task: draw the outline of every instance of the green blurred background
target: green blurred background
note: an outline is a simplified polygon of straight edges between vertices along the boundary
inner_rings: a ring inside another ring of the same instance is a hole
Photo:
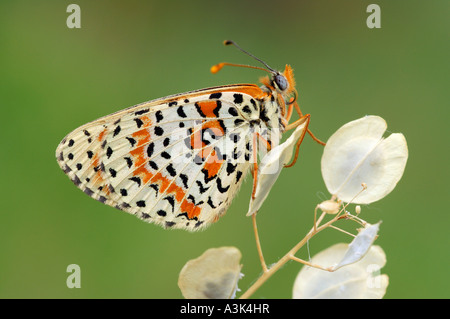
[[[251,188],[251,177],[247,180],[225,217],[205,231],[196,233],[163,230],[91,199],[76,188],[58,167],[54,154],[59,141],[73,129],[99,117],[141,102],[179,92],[232,83],[256,83],[262,72],[238,68],[227,68],[214,76],[209,71],[210,66],[218,62],[257,63],[236,50],[222,45],[223,40],[232,39],[279,70],[287,63],[294,67],[303,112],[312,113],[311,128],[319,138],[326,140],[342,124],[369,114],[382,116],[388,122],[390,132],[402,132],[408,141],[409,157],[404,176],[392,193],[381,201],[362,207],[362,217],[370,222],[383,221],[377,242],[387,253],[387,265],[381,270],[391,278],[386,298],[450,298],[449,216],[445,203],[449,195],[449,129],[449,1],[233,1],[78,1],[81,11],[81,29],[69,29],[66,25],[68,1],[1,1],[0,8],[1,77],[0,98],[2,111],[1,138],[0,298],[182,298],[177,285],[178,274],[187,260],[197,257],[208,248],[233,245],[241,250],[244,277],[238,286],[245,291],[261,272],[250,220],[246,216]],[[307,138],[302,146],[300,160],[294,167],[283,172],[259,214],[258,222],[263,249],[268,263],[275,262],[302,238],[312,225],[314,206],[329,196],[320,174],[321,147]],[[295,277],[301,266],[291,261],[252,296],[258,298],[290,298]],[[311,255],[337,242],[349,242],[351,238],[333,230],[326,230],[309,243]],[[366,8],[372,2],[381,6],[381,29],[368,29]],[[74,263],[81,266],[81,289],[68,289],[66,267]],[[307,258],[307,250],[301,250],[300,257]]]

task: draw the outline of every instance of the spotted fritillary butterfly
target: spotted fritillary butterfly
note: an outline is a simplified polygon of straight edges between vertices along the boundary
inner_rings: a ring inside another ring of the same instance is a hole
[[[246,173],[252,170],[255,181],[257,177],[257,153],[263,149],[269,150],[280,141],[281,134],[309,120],[309,115],[302,115],[296,101],[296,90],[292,68],[287,64],[283,73],[275,71],[262,61],[242,49],[231,41],[226,41],[264,64],[265,68],[246,66],[267,71],[271,75],[261,79],[262,87],[252,84],[237,84],[214,87],[173,95],[136,105],[101,118],[77,128],[63,139],[56,150],[56,156],[60,166],[78,188],[96,200],[134,215],[145,221],[157,224],[167,228],[179,228],[193,231],[207,227],[225,213],[242,182]],[[297,122],[289,123],[294,107],[301,117]],[[225,65],[244,66],[230,63],[220,63],[210,70],[215,73]]]

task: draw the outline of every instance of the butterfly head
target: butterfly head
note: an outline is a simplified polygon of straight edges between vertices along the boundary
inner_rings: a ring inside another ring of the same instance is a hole
[[[286,96],[291,94],[296,91],[295,90],[295,81],[292,68],[290,65],[286,65],[284,72],[281,73],[277,71],[272,72],[271,84],[276,90],[284,96],[286,95]]]
[[[286,65],[285,70],[281,72],[273,70],[270,71],[271,77],[267,76],[260,78],[260,82],[270,91],[276,91],[277,94],[282,96],[287,102],[293,94],[295,100],[297,96],[297,92],[295,86],[296,86],[292,68],[290,65]],[[287,103],[292,103],[291,101]]]
[[[293,93],[294,97],[294,101],[297,96],[297,92],[295,88],[295,81],[292,68],[290,65],[286,65],[285,70],[281,72],[275,70],[262,60],[238,46],[235,42],[227,39],[224,43],[226,45],[233,45],[241,51],[246,54],[263,64],[265,68],[254,66],[223,62],[215,65],[211,69],[211,73],[216,73],[221,70],[223,66],[227,65],[234,66],[245,67],[257,69],[265,71],[272,75],[260,78],[260,82],[264,85],[271,91],[275,91],[282,96],[287,101]]]

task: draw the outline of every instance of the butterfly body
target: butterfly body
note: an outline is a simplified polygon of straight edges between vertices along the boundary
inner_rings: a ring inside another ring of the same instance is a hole
[[[251,84],[240,84],[215,87],[174,95],[140,104],[106,116],[82,126],[67,135],[61,142],[56,151],[56,156],[60,166],[78,188],[88,195],[101,202],[137,216],[143,220],[169,228],[180,228],[190,230],[201,229],[218,220],[226,211],[242,182],[246,173],[253,168],[257,153],[261,148],[278,144],[289,119],[286,113],[286,104],[291,93],[295,90],[292,69],[287,65],[284,75],[290,85],[289,90],[280,90],[275,83],[268,78],[263,78],[261,87]]]

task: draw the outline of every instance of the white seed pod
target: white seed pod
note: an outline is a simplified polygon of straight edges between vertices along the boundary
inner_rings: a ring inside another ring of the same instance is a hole
[[[237,284],[242,275],[240,262],[241,254],[237,248],[233,247],[222,247],[220,248],[212,248],[205,251],[200,257],[188,261],[182,269],[179,276],[178,285],[183,295],[187,299],[233,299],[238,288]]]
[[[374,202],[384,197],[391,192],[402,176],[408,156],[407,142],[402,133],[391,134],[387,139],[382,137],[388,125],[380,116],[367,116],[346,124],[336,131],[327,142],[321,161],[322,173],[325,183],[329,192],[345,202],[351,202],[361,204],[366,204]],[[361,193],[363,183],[368,187]],[[352,200],[360,192],[356,199]]]
[[[377,237],[379,228],[380,222],[373,225],[367,224],[358,234],[348,246],[348,248],[343,257],[336,266],[333,267],[333,270],[336,270],[347,265],[357,262],[363,258],[368,252],[371,246]]]
[[[254,214],[260,208],[267,197],[271,189],[281,172],[282,168],[290,162],[297,142],[304,132],[306,128],[306,122],[297,127],[295,130],[285,142],[273,148],[264,156],[259,165],[258,179],[255,194],[255,200],[251,199],[247,216]]]
[[[333,272],[330,272],[315,268],[304,266],[300,271],[295,281],[293,289],[293,299],[380,299],[385,295],[389,280],[388,276],[384,274],[380,275],[380,269],[386,264],[386,257],[383,250],[378,246],[371,246],[367,254],[359,261],[341,268]],[[324,266],[331,266],[340,262],[343,258],[348,250],[348,244],[341,243],[332,246],[315,255],[312,259],[312,263]]]

